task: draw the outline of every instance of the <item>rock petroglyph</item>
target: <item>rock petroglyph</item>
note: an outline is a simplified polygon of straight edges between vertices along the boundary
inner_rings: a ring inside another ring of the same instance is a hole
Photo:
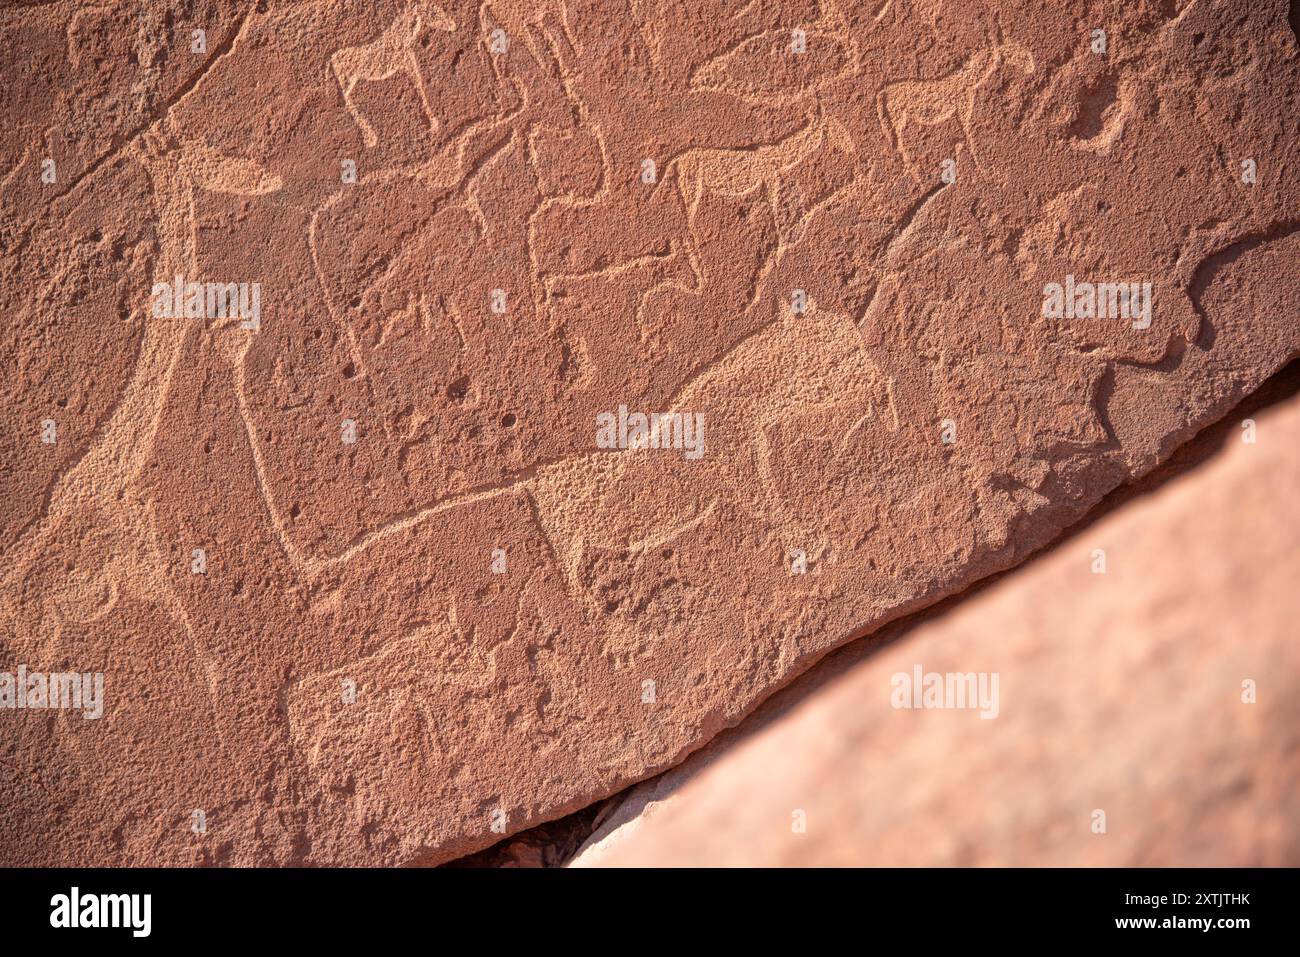
[[[389,864],[445,862],[600,800],[680,762],[833,649],[1014,565],[1052,541],[1111,490],[1148,472],[1300,353],[1300,51],[1285,1],[1106,3],[916,0],[685,4],[588,0],[241,2],[237,0],[62,1],[0,9],[0,265],[0,666],[105,675],[102,719],[0,709],[0,819],[6,864]],[[255,283],[260,317],[157,314],[152,290]],[[1146,326],[1082,298],[1066,319],[1044,312],[1045,289],[1068,278],[1080,297],[1099,284],[1150,284]],[[603,448],[597,423],[618,420],[619,442]]]

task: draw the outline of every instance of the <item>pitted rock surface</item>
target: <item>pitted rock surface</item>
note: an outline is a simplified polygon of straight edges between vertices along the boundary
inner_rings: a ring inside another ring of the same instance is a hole
[[[89,8],[66,1],[1,10],[0,247],[3,421],[0,452],[0,669],[105,674],[104,715],[0,709],[0,811],[7,864],[383,864],[445,861],[601,799],[680,761],[831,649],[1024,559],[1120,484],[1148,471],[1300,351],[1300,52],[1285,1],[724,3],[105,2]],[[1075,282],[1151,284],[1149,319],[1044,316],[1047,287]],[[258,284],[257,329],[241,315],[159,316],[160,289],[174,281]],[[681,448],[602,448],[598,423],[624,410],[703,423]]]

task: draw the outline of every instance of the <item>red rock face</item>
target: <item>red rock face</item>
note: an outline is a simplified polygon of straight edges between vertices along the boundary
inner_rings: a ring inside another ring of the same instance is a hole
[[[4,427],[0,437],[0,669],[104,674],[103,717],[36,709],[1,710],[0,805],[7,863],[393,863],[447,860],[602,798],[676,763],[832,648],[1020,561],[1118,485],[1148,470],[1300,351],[1300,189],[1295,182],[1300,56],[1284,3],[1043,4],[914,2],[628,7],[599,3],[413,3],[23,5],[0,12],[5,88],[0,136]],[[638,415],[673,414],[641,448]],[[226,284],[243,285],[245,310],[219,309]],[[1113,283],[1136,284],[1128,298],[1096,294]]]
[[[1300,471],[1300,400],[1236,428],[1221,456],[1084,530],[1072,541],[853,667],[751,736],[737,737],[726,750],[709,747],[657,780],[636,787],[576,860],[579,866],[1294,866],[1300,859],[1300,824],[1294,815],[1300,772],[1295,729],[1300,726],[1300,654],[1294,630],[1300,599],[1290,584],[1300,572],[1294,478]]]

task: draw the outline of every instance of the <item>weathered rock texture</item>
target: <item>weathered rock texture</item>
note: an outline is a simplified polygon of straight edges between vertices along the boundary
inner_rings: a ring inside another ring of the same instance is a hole
[[[719,753],[701,752],[658,780],[637,787],[575,862],[579,865],[960,865],[1255,866],[1300,864],[1300,596],[1293,585],[1300,575],[1300,399],[1257,421],[1256,445],[1234,441],[1220,458],[1091,526],[1071,542],[857,665],[754,735]],[[919,665],[928,673],[998,673],[998,715],[984,720],[979,711],[894,708],[892,680]],[[1105,573],[1096,574],[1098,549],[1105,551]]]
[[[608,3],[108,3],[0,10],[4,121],[0,128],[0,391],[0,667],[106,673],[106,715],[97,722],[54,711],[0,711],[0,855],[6,863],[389,863],[446,860],[599,799],[678,762],[833,647],[1020,561],[1114,487],[1150,468],[1299,351],[1300,56],[1285,2],[1130,2]],[[1043,318],[1044,288],[1066,279],[1152,283],[1153,320]],[[175,278],[260,284],[260,330],[232,318],[159,318],[152,286]],[[703,415],[705,451],[598,448],[596,416],[620,409]]]

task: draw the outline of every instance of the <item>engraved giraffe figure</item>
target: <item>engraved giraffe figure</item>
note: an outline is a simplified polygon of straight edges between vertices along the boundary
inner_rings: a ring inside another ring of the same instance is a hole
[[[172,384],[183,362],[187,338],[201,334],[199,325],[150,317],[148,303],[141,301],[131,313],[141,326],[141,342],[134,370],[113,411],[81,458],[56,481],[43,514],[14,546],[7,566],[0,574],[0,590],[10,594],[29,573],[32,565],[54,550],[70,516],[90,513],[106,517],[102,532],[113,544],[113,557],[104,563],[100,577],[111,589],[110,609],[120,594],[128,594],[167,610],[181,624],[195,660],[203,664],[210,659],[195,637],[187,611],[171,585],[168,562],[151,530],[155,527],[153,503],[138,495],[135,483],[147,467]],[[125,154],[141,166],[152,185],[157,246],[153,272],[158,280],[198,273],[193,197],[198,188],[245,195],[271,193],[281,182],[252,161],[226,157],[198,141],[184,139],[169,116],[159,120],[125,148]],[[49,624],[56,641],[63,621],[53,616]],[[211,695],[208,701],[216,714],[217,702]]]

